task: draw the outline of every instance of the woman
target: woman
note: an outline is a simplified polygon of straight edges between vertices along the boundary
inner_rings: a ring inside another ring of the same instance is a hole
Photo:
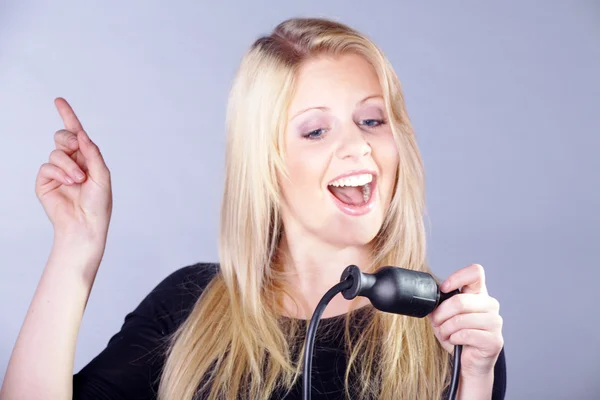
[[[38,174],[35,190],[56,231],[53,249],[14,349],[4,383],[2,398],[192,399],[242,398],[257,399],[300,398],[303,345],[307,323],[323,293],[339,281],[343,269],[352,263],[369,272],[388,264],[432,273],[426,263],[423,219],[424,199],[424,172],[398,79],[384,55],[371,41],[346,25],[322,19],[290,19],[278,25],[270,35],[257,40],[244,57],[228,99],[226,179],[222,206],[218,264],[196,264],[177,270],[157,286],[126,319],[120,332],[114,335],[104,351],[72,378],[76,338],[87,299],[103,254],[112,208],[110,174],[97,147],[89,138],[69,105],[62,98],[55,101],[66,128],[56,133],[56,148]],[[318,332],[313,364],[313,398],[392,399],[435,399],[446,396],[453,345],[462,344],[460,399],[503,399],[505,388],[505,364],[498,302],[487,294],[483,268],[476,264],[459,269],[442,284],[444,293],[461,287],[463,291],[440,305],[428,318],[413,318],[378,312],[361,296],[350,303],[336,295],[325,311]],[[88,175],[77,179],[77,171]]]

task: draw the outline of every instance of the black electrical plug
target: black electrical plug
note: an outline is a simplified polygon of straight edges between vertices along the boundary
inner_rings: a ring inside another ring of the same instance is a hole
[[[458,289],[448,293],[442,293],[434,278],[428,273],[390,266],[382,267],[372,274],[363,272],[355,265],[350,265],[344,271],[341,278],[342,282],[352,277],[352,286],[341,292],[345,299],[350,300],[358,296],[363,296],[368,298],[375,308],[381,311],[421,318],[427,316],[442,302],[456,294],[460,293]]]

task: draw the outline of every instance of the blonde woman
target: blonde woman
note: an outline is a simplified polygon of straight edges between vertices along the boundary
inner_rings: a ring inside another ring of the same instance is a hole
[[[2,391],[2,399],[300,399],[301,391],[302,356],[307,323],[322,295],[340,280],[343,269],[352,263],[369,273],[386,264],[432,273],[427,264],[423,218],[425,196],[423,167],[397,76],[381,51],[365,36],[345,25],[325,19],[290,19],[279,24],[271,34],[255,41],[243,59],[229,96],[227,124],[226,174],[219,238],[219,262],[191,264],[170,274],[131,312],[103,351],[78,373],[72,374],[76,338],[86,303],[103,255],[112,208],[111,179],[98,147],[90,140],[68,103],[59,97],[55,103],[66,127],[55,134],[56,148],[37,176],[36,193],[54,227],[54,246],[12,354]],[[499,303],[487,293],[483,268],[476,264],[460,268],[443,283],[445,293],[461,287],[463,291],[443,303],[427,318],[413,318],[377,311],[361,296],[350,302],[338,295],[329,303],[317,332],[312,375],[314,399],[438,399],[447,397],[453,345],[463,344],[461,376],[458,399],[503,399],[506,375]]]

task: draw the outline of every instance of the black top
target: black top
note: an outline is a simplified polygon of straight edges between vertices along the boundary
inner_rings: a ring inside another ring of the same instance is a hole
[[[218,264],[197,263],[179,269],[168,276],[153,289],[133,311],[126,315],[122,327],[109,341],[107,347],[73,377],[73,399],[116,400],[156,399],[159,378],[164,360],[165,337],[174,331],[186,318],[202,291],[217,271]],[[312,370],[312,399],[344,399],[343,381],[346,364],[341,340],[321,339],[317,336],[314,348]],[[506,388],[506,368],[503,348],[494,369],[494,383],[492,400],[504,399]],[[277,393],[271,398],[291,400],[302,398],[302,379],[299,379],[296,387],[286,396]],[[318,331],[331,324],[338,324],[343,329],[343,315],[324,319],[319,324]]]

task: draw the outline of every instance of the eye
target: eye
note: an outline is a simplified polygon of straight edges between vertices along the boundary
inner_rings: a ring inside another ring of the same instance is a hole
[[[361,120],[359,124],[362,125],[364,125],[371,128],[377,127],[385,124],[386,122],[385,120],[381,119],[367,119],[365,120]]]
[[[325,132],[325,129],[321,128],[321,129],[314,130],[307,133],[303,135],[304,138],[316,140],[314,139],[322,139]]]

